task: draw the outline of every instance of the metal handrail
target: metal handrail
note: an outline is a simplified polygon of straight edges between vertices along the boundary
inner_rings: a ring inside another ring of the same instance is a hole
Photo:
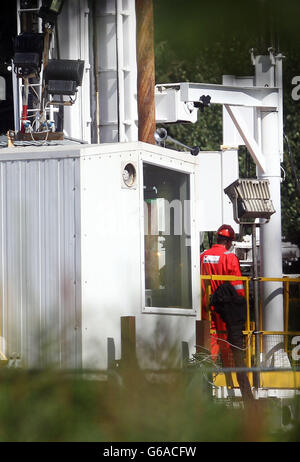
[[[211,292],[211,281],[245,281],[245,296],[247,304],[247,314],[245,326],[244,335],[247,335],[249,348],[246,349],[246,361],[247,367],[251,367],[251,360],[253,348],[251,344],[251,336],[255,333],[261,335],[281,335],[285,336],[285,349],[287,352],[288,342],[287,336],[292,335],[300,335],[299,331],[288,331],[290,295],[290,283],[298,283],[300,286],[300,277],[291,277],[285,276],[280,278],[268,277],[260,277],[256,278],[249,276],[212,275],[201,275],[201,280],[205,280],[209,281],[207,295],[210,296]],[[262,307],[260,304],[260,326],[255,326],[255,328],[251,329],[250,315],[249,284],[253,280],[261,282],[282,282],[284,287],[284,331],[264,331],[261,327],[262,311]],[[208,320],[211,320],[210,315]]]
[[[201,279],[208,280],[225,280],[234,281],[239,280],[246,281],[250,281],[254,280],[254,278],[250,276],[240,276],[220,275],[201,275]],[[300,277],[298,278],[290,278],[286,276],[285,277],[279,278],[274,278],[260,277],[256,278],[256,280],[263,281],[284,282],[296,282],[300,283]]]

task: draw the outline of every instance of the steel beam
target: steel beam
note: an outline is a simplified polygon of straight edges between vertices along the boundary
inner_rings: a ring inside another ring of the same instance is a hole
[[[260,147],[256,141],[250,133],[246,123],[244,119],[237,106],[226,105],[224,105],[234,124],[243,140],[249,151],[255,163],[260,169],[263,174],[265,171],[265,159],[261,151]]]
[[[271,110],[277,110],[279,106],[279,89],[276,87],[240,87],[216,84],[191,83],[187,82],[181,82],[183,83],[169,84],[163,84],[155,86],[159,90],[161,87],[162,89],[175,88],[180,89],[180,97],[183,102],[198,102],[203,95],[211,97],[211,104],[218,104],[267,108]]]

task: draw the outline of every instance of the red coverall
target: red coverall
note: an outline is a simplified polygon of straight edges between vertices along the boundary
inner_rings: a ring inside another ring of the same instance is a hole
[[[201,254],[201,275],[224,275],[241,276],[239,261],[235,254],[227,250],[225,246],[220,244],[215,244],[209,249],[205,251]],[[220,351],[224,366],[227,367],[232,367],[232,355],[230,345],[226,342],[218,339],[227,339],[226,333],[221,333],[217,332],[211,334],[211,354],[213,359],[216,360]],[[211,329],[218,331],[226,331],[226,325],[218,313],[217,314],[211,306]],[[205,284],[202,279],[202,319],[208,319],[208,308],[209,308],[206,297]],[[231,283],[237,291],[239,295],[245,296],[244,287],[242,281],[231,281]],[[223,281],[215,281],[211,280],[211,292],[213,293],[219,285],[223,284]]]

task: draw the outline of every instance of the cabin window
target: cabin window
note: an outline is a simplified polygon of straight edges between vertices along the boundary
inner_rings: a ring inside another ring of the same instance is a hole
[[[185,173],[145,163],[143,167],[144,189],[144,233],[145,255],[145,307],[192,309],[192,303],[190,225],[190,175]]]

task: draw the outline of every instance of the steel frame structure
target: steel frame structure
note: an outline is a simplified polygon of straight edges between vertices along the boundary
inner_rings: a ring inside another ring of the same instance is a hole
[[[251,78],[254,85],[243,85],[242,81],[237,82],[235,76],[224,76],[222,81],[237,83],[222,85],[186,82],[156,85],[156,91],[162,95],[175,90],[180,93],[180,99],[183,105],[188,105],[199,102],[203,96],[210,96],[210,104],[221,104],[223,108],[223,138],[231,139],[224,130],[224,119],[229,116],[232,125],[230,129],[236,131],[240,141],[234,146],[221,146],[222,149],[238,149],[238,145],[244,144],[248,149],[257,167],[257,177],[269,180],[271,198],[276,212],[268,223],[261,225],[261,248],[262,276],[270,278],[282,278],[281,196],[280,192],[281,176],[281,168],[280,164],[283,158],[283,105],[282,82],[282,61],[284,57],[282,54],[275,54],[273,49],[269,49],[269,54],[265,56],[257,56],[251,51],[252,63],[255,68],[255,76]],[[263,320],[263,329],[269,331],[283,331],[283,291],[282,282],[266,281],[262,295],[262,302],[264,307]],[[250,126],[245,114],[245,109],[253,115],[254,128]],[[268,350],[267,344],[264,349]]]

